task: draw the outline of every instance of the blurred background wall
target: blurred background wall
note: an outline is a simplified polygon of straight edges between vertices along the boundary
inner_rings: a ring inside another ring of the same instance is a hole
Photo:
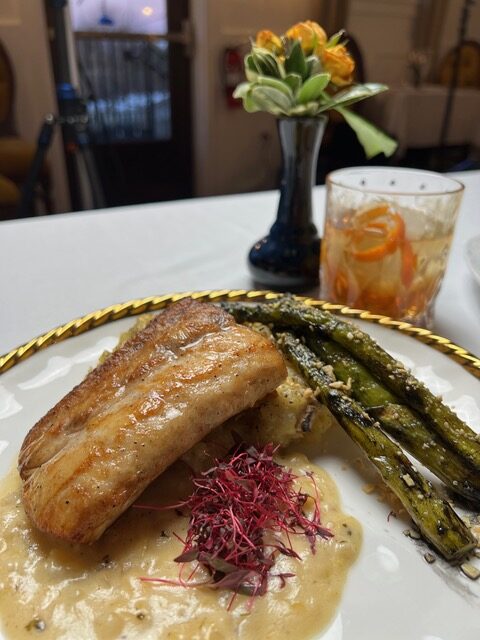
[[[330,34],[344,25],[363,81],[382,81],[393,87],[387,100],[380,96],[371,101],[372,112],[367,114],[394,134],[411,133],[412,116],[403,114],[405,122],[395,122],[407,98],[415,102],[422,92],[436,102],[437,117],[426,145],[437,146],[447,87],[438,85],[441,63],[457,42],[460,16],[466,0],[68,0],[72,25],[68,29],[72,55],[72,77],[88,105],[93,148],[109,205],[268,189],[277,186],[280,161],[275,120],[267,114],[247,114],[231,100],[232,87],[244,77],[241,63],[248,41],[259,29],[268,28],[280,33],[294,23],[308,18],[321,22]],[[50,0],[0,0],[0,39],[10,56],[15,76],[14,122],[19,136],[34,145],[44,114],[57,111],[51,49],[53,39]],[[350,133],[345,138],[332,117],[331,134],[338,137],[329,149],[327,136],[321,151],[319,181],[328,170],[342,163],[356,164],[365,161]],[[48,158],[53,188],[54,211],[68,211],[70,206],[62,144],[58,133]],[[480,89],[470,83],[457,104],[457,121],[465,112],[471,119]],[[458,158],[467,157],[475,132],[460,121],[461,132],[449,142],[459,144]],[[407,161],[428,167],[431,149],[407,155],[412,135],[393,162]],[[477,42],[480,57],[480,1],[471,8],[466,38]],[[236,55],[241,67],[230,69]],[[346,157],[331,158],[332,149]],[[425,121],[429,127],[427,105]]]
[[[280,2],[272,0],[198,0],[191,5],[195,37],[195,55],[193,61],[193,105],[196,190],[198,195],[204,195],[248,191],[275,187],[278,178],[279,150],[274,119],[267,114],[247,114],[240,108],[229,108],[226,101],[222,71],[222,53],[225,49],[244,44],[260,29],[266,27],[281,34],[288,26],[308,17],[313,20],[320,20],[322,2],[318,0],[296,0],[292,2]]]
[[[220,69],[222,49],[244,43],[258,30],[267,26],[280,34],[289,25],[307,17],[321,22],[331,33],[343,26],[358,46],[366,81],[378,81],[393,86],[405,85],[411,82],[409,58],[418,47],[425,58],[422,80],[437,80],[439,61],[456,45],[463,0],[298,0],[294,2],[281,2],[269,0],[200,0],[192,3],[192,19],[196,39],[193,66],[196,193],[202,195],[267,188],[276,185],[279,159],[275,122],[266,114],[247,114],[240,110],[229,109],[224,98]],[[466,38],[480,40],[480,2],[473,7]]]

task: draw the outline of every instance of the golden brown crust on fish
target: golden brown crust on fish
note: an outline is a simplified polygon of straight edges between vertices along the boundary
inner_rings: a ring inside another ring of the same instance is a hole
[[[285,377],[286,371],[282,357],[268,340],[251,330],[235,323],[232,317],[214,305],[185,300],[171,306],[92,372],[41,419],[28,434],[20,451],[19,468],[24,484],[23,498],[26,511],[39,529],[74,542],[93,542],[127,508],[154,478],[211,430],[275,389]]]

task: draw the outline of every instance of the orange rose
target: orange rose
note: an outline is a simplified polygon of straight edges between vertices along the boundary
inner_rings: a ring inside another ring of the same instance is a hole
[[[331,82],[337,86],[345,86],[353,83],[353,73],[355,68],[355,64],[353,59],[348,52],[344,45],[339,44],[332,47],[326,48],[321,52],[321,59],[325,71],[331,74]]]
[[[283,48],[281,40],[276,34],[269,30],[262,30],[257,33],[255,43],[257,46],[268,50],[274,54],[278,55],[283,53]]]
[[[300,40],[302,49],[307,56],[315,52],[321,51],[327,42],[327,37],[325,31],[317,22],[309,21],[300,22],[293,26],[286,32],[285,36],[293,40]]]

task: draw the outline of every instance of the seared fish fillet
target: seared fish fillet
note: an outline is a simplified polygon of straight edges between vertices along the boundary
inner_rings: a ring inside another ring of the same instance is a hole
[[[23,502],[28,515],[40,530],[73,542],[89,543],[98,539],[107,527],[134,501],[150,482],[209,432],[232,416],[251,406],[278,386],[286,376],[286,367],[282,357],[270,341],[252,330],[237,324],[230,315],[213,305],[186,300],[171,306],[92,372],[41,419],[29,432],[20,450],[19,469],[23,482]]]

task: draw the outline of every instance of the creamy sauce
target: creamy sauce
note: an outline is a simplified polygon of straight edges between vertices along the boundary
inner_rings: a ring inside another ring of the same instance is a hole
[[[276,638],[309,638],[320,632],[332,619],[339,601],[348,571],[358,554],[361,543],[361,527],[355,519],[341,512],[336,486],[326,472],[310,464],[303,455],[295,454],[280,459],[299,476],[310,470],[314,472],[321,503],[322,523],[333,531],[334,537],[330,541],[318,540],[316,554],[312,555],[304,536],[297,536],[293,545],[304,561],[281,556],[274,571],[296,573],[282,589],[278,579],[272,577],[267,595],[255,598],[250,609],[248,597],[237,595],[231,609],[227,609],[232,592],[218,592],[206,587],[187,588],[141,581],[142,576],[178,580],[179,565],[171,560],[181,552],[182,546],[171,532],[183,537],[189,520],[171,511],[154,511],[131,508],[92,546],[79,546],[63,543],[43,535],[30,525],[20,501],[20,481],[15,469],[3,483],[3,496],[0,502],[0,616],[5,637],[15,639],[34,638],[62,640],[162,639],[201,640]],[[171,504],[188,493],[186,467],[179,462],[159,478],[139,500],[138,504]],[[184,565],[183,578],[188,578],[191,565]],[[202,569],[191,579],[202,581]],[[310,481],[305,477],[301,482],[307,490]]]

